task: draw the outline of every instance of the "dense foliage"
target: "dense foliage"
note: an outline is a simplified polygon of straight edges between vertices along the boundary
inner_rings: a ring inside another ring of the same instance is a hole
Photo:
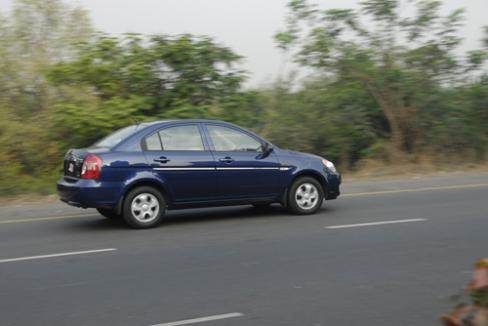
[[[51,191],[59,174],[63,154],[69,147],[82,147],[118,128],[134,122],[168,118],[212,118],[230,121],[255,130],[280,146],[317,153],[337,162],[344,168],[353,170],[362,159],[373,159],[395,164],[401,159],[414,161],[424,156],[482,162],[486,160],[488,149],[488,77],[483,70],[488,51],[488,28],[484,47],[460,56],[458,29],[462,21],[461,9],[443,17],[440,13],[441,2],[433,0],[404,1],[402,5],[416,5],[415,15],[406,18],[399,15],[400,0],[364,0],[359,10],[324,10],[303,0],[290,0],[286,28],[276,35],[276,44],[313,75],[300,85],[292,79],[278,81],[268,89],[242,90],[246,74],[238,68],[241,56],[208,37],[189,35],[143,35],[131,34],[115,37],[94,31],[84,10],[64,4],[61,0],[17,0],[9,16],[0,15],[0,194],[34,191]]]
[[[242,73],[234,68],[234,63],[240,58],[229,49],[217,45],[208,38],[201,38],[185,35],[172,38],[164,36],[155,36],[145,39],[138,35],[128,35],[121,39],[104,36],[97,36],[92,40],[79,46],[79,55],[72,60],[58,63],[52,66],[47,75],[55,89],[56,95],[61,100],[54,105],[54,132],[62,137],[64,146],[82,146],[93,142],[109,131],[137,121],[148,119],[203,117],[212,115],[212,106],[221,99],[230,97],[237,93],[243,77]],[[81,89],[83,96],[79,97]]]
[[[487,124],[477,125],[479,111],[486,111],[486,107],[467,108],[464,101],[469,101],[467,96],[458,97],[459,92],[465,92],[463,82],[480,70],[487,56],[486,50],[471,51],[461,58],[456,52],[462,40],[457,34],[462,21],[463,10],[456,10],[446,16],[440,14],[441,1],[427,0],[411,1],[415,7],[413,16],[401,16],[400,0],[369,0],[361,2],[360,10],[344,9],[323,10],[305,0],[291,0],[289,4],[289,12],[286,29],[275,36],[282,49],[293,51],[296,61],[329,77],[335,87],[346,88],[354,81],[357,88],[362,88],[380,110],[388,125],[388,137],[391,143],[390,154],[417,153],[429,145],[443,149],[462,149],[473,140],[472,133],[481,136],[480,143],[474,145],[478,151],[486,147]],[[445,136],[452,139],[458,138],[457,143],[445,143]],[[484,91],[482,82],[479,91]]]

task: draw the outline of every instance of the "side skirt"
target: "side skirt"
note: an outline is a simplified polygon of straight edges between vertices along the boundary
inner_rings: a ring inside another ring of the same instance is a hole
[[[169,210],[176,209],[192,208],[205,207],[231,206],[244,205],[256,203],[280,203],[281,199],[277,197],[260,197],[256,198],[248,198],[238,199],[218,200],[207,201],[185,202],[180,202],[171,204],[168,208]]]

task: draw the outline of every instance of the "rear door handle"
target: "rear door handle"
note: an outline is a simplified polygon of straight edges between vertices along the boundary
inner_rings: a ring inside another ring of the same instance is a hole
[[[162,163],[166,163],[170,161],[171,160],[165,157],[166,156],[162,156],[153,160],[156,162]]]
[[[220,158],[219,161],[225,163],[230,163],[234,162],[234,158],[233,160],[232,158],[227,156],[228,157]]]

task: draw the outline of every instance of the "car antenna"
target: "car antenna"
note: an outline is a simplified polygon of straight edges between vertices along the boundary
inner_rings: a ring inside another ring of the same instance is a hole
[[[137,130],[140,124],[140,123],[136,118],[132,117],[129,118],[134,122],[136,126],[136,130]]]

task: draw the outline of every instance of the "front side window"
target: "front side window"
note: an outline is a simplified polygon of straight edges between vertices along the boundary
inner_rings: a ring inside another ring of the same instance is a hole
[[[260,152],[262,149],[262,145],[259,141],[252,137],[244,133],[230,128],[219,126],[212,125],[208,125],[207,128],[212,141],[216,151],[237,151],[256,152]]]
[[[145,141],[146,145],[146,150],[181,151],[204,151],[204,146],[198,126],[194,125],[188,125],[186,126],[176,126],[163,129],[158,132],[146,137]]]

